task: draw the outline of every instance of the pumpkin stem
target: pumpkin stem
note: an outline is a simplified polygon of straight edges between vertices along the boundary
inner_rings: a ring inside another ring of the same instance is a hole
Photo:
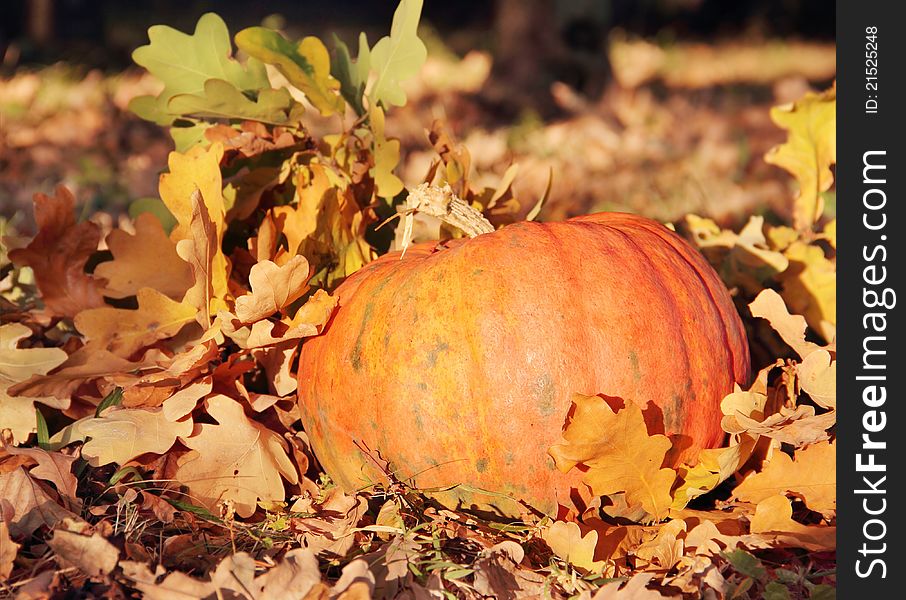
[[[421,212],[438,218],[446,224],[458,229],[471,238],[495,231],[494,227],[479,211],[457,196],[447,184],[442,187],[423,183],[411,191],[406,201],[405,224],[402,242],[402,258],[411,241],[413,220],[415,212]]]

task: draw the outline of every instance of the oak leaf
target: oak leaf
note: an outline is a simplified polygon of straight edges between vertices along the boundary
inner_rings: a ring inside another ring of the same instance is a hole
[[[778,126],[789,131],[787,142],[773,148],[765,155],[766,162],[779,166],[792,173],[799,183],[799,190],[793,209],[794,226],[801,231],[809,229],[822,215],[824,204],[821,194],[830,188],[835,180],[830,166],[836,163],[836,87],[822,93],[809,93],[794,103],[775,107],[771,111],[771,118]]]
[[[180,300],[193,282],[192,272],[188,265],[176,254],[176,245],[167,235],[157,217],[151,213],[142,213],[134,220],[135,234],[131,235],[123,230],[115,229],[105,239],[114,260],[100,263],[94,271],[95,275],[106,280],[104,294],[112,298],[123,298],[136,295],[141,288],[151,288],[174,300]]]
[[[806,392],[815,403],[824,408],[836,409],[836,380],[837,362],[828,351],[822,349],[809,354],[798,366],[797,370],[801,389]]]
[[[805,340],[805,336],[808,325],[805,318],[797,314],[790,314],[784,301],[780,294],[771,289],[765,289],[748,305],[752,316],[766,319],[787,345],[794,349],[802,359],[821,348],[816,344]]]
[[[815,551],[828,551],[836,549],[836,527],[832,527],[816,525],[803,525],[793,520],[790,500],[783,495],[774,495],[762,501],[757,505],[755,513],[750,522],[750,530],[752,534],[761,534],[761,537],[770,537],[772,542],[776,545],[798,548]]]
[[[94,467],[113,463],[121,465],[144,453],[164,454],[171,448],[178,438],[190,435],[193,430],[193,420],[174,421],[168,420],[162,409],[151,410],[143,409],[119,409],[106,411],[101,417],[93,418],[83,421],[79,428],[79,433],[89,438],[82,448],[82,455]]]
[[[583,536],[580,526],[573,522],[555,521],[550,527],[543,531],[542,538],[556,555],[570,564],[591,573],[601,573],[606,565],[604,560],[595,560],[595,554],[598,543],[598,533],[593,528]]]
[[[196,322],[197,311],[195,307],[189,304],[172,300],[162,293],[152,288],[143,288],[137,291],[138,308],[134,310],[109,307],[96,308],[83,311],[75,317],[75,326],[89,342],[118,356],[128,358],[141,349],[151,345],[160,340],[174,336],[187,324]]]
[[[808,507],[827,516],[832,516],[836,510],[836,442],[821,442],[796,450],[793,458],[784,452],[776,451],[762,471],[749,475],[734,490],[733,494],[737,499],[747,502],[758,503],[777,494],[789,494],[803,500]]]
[[[52,316],[72,317],[84,309],[105,305],[101,291],[104,282],[87,274],[84,269],[90,255],[96,251],[101,236],[99,226],[90,222],[76,223],[74,212],[74,195],[63,186],[58,186],[53,197],[38,193],[34,198],[35,218],[39,232],[27,247],[9,251],[9,258],[14,264],[31,267],[47,313]]]
[[[26,537],[42,526],[52,527],[64,519],[75,515],[62,507],[37,481],[35,481],[23,467],[19,467],[11,472],[0,474],[0,498],[8,502],[13,509],[13,513],[7,522],[11,534],[15,537]]]
[[[427,49],[416,33],[422,9],[423,0],[401,0],[394,14],[389,35],[380,39],[370,51],[370,68],[375,74],[375,78],[368,92],[368,96],[372,110],[379,104],[387,109],[392,105],[403,106],[406,101],[406,94],[400,83],[416,74],[427,58]]]
[[[9,525],[4,521],[0,519],[0,581],[7,581],[11,574],[14,566],[14,562],[21,545],[14,542],[10,535]]]
[[[657,521],[666,516],[672,501],[670,490],[676,478],[676,471],[661,467],[666,453],[672,446],[668,437],[658,434],[649,436],[641,409],[631,402],[615,413],[605,400],[599,397],[576,394],[574,398],[575,413],[563,433],[566,443],[553,446],[549,451],[560,471],[565,473],[581,463],[588,468],[583,480],[597,496],[625,492],[627,505],[641,507]]]
[[[836,323],[836,266],[833,260],[827,258],[823,249],[819,246],[797,241],[784,252],[790,262],[789,268],[777,277],[782,284],[782,296],[792,311],[805,317],[811,327],[828,341],[833,340]]]
[[[0,425],[11,430],[15,444],[23,443],[36,429],[35,402],[41,402],[63,409],[69,402],[63,404],[53,399],[18,396],[10,395],[9,388],[18,383],[28,380],[34,376],[43,375],[57,367],[68,359],[66,352],[58,348],[17,348],[20,342],[31,335],[32,331],[24,325],[15,322],[0,326]]]
[[[58,561],[75,566],[83,573],[90,577],[100,577],[110,574],[116,567],[119,561],[119,552],[113,544],[96,532],[89,536],[76,532],[59,529],[54,532],[53,537],[46,542],[53,551]]]
[[[31,477],[51,482],[60,494],[64,496],[76,506],[81,503],[76,494],[78,481],[72,472],[72,465],[77,459],[78,455],[65,455],[59,452],[51,452],[39,447],[19,448],[11,447],[4,445],[4,449],[8,454],[28,457],[37,464],[29,472]]]
[[[269,260],[261,261],[252,266],[249,277],[252,292],[236,299],[234,313],[244,323],[251,323],[265,318],[284,309],[307,291],[310,268],[307,260],[302,255],[295,255],[281,267]]]
[[[264,426],[248,418],[239,403],[223,395],[215,395],[206,400],[208,414],[217,421],[217,425],[203,424],[197,426],[197,434],[190,437],[181,436],[181,442],[194,451],[179,458],[175,478],[188,487],[193,498],[212,510],[220,502],[231,500],[239,517],[249,517],[254,513],[258,502],[282,502],[286,496],[281,477],[293,484],[298,483],[298,475],[286,453],[282,438]]]

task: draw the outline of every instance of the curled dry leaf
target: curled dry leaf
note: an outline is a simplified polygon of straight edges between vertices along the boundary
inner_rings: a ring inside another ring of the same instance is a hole
[[[85,273],[84,268],[91,254],[97,250],[100,234],[98,226],[91,222],[75,223],[74,197],[64,186],[58,186],[53,197],[37,193],[34,198],[35,217],[39,230],[37,235],[26,248],[17,249],[9,252],[10,261],[18,265],[31,267],[47,313],[51,316],[73,317],[82,310],[105,305],[101,291],[104,282]]]
[[[319,555],[336,556],[345,556],[355,543],[354,530],[367,510],[367,505],[363,497],[345,494],[336,487],[326,493],[326,497],[320,501],[304,496],[295,501],[288,512],[299,515],[292,518],[290,528],[299,535],[304,546]]]
[[[627,504],[631,507],[640,506],[657,521],[666,517],[673,499],[670,492],[676,477],[675,470],[660,467],[672,442],[661,434],[649,435],[641,409],[633,403],[626,403],[626,407],[614,412],[605,400],[596,396],[586,396],[577,394],[574,398],[575,413],[563,433],[566,443],[553,446],[549,451],[560,471],[565,473],[581,463],[589,468],[583,479],[597,496],[625,492]]]
[[[4,440],[4,450],[9,454],[27,457],[37,465],[30,470],[31,477],[44,480],[53,483],[58,492],[65,497],[72,506],[78,506],[82,503],[76,496],[78,481],[72,472],[72,464],[78,459],[77,455],[65,455],[59,452],[50,452],[39,447],[27,448],[18,448],[7,446]]]
[[[792,458],[784,452],[775,451],[770,460],[761,472],[751,474],[735,488],[733,494],[737,499],[748,502],[757,503],[775,495],[788,493],[803,500],[810,509],[821,513],[828,517],[833,516],[836,511],[836,442],[820,442],[798,450]]]
[[[178,458],[175,479],[188,487],[192,498],[210,510],[215,510],[218,503],[232,501],[239,516],[249,518],[255,511],[259,500],[264,503],[281,502],[286,498],[282,478],[293,484],[298,483],[298,475],[286,453],[283,439],[263,425],[248,418],[239,403],[224,395],[216,395],[206,399],[207,413],[217,421],[217,425],[203,424],[196,427],[197,433],[190,437],[180,436],[181,442],[194,451]]]
[[[782,297],[775,290],[765,289],[749,305],[750,311],[754,317],[760,317],[768,320],[771,326],[790,347],[794,349],[801,358],[805,358],[813,352],[819,349],[818,345],[805,340],[805,335],[808,326],[805,317],[790,314]]]
[[[162,402],[162,412],[164,417],[170,421],[177,421],[189,415],[195,408],[199,400],[211,392],[213,385],[212,377],[207,377],[199,381],[194,382],[174,393]]]
[[[676,597],[674,596],[665,596],[661,592],[649,589],[646,587],[655,576],[651,573],[639,573],[634,575],[627,582],[617,581],[612,582],[604,585],[592,596],[592,600],[658,600],[669,597]]]
[[[72,513],[62,507],[39,482],[35,481],[24,468],[19,467],[11,472],[0,474],[0,497],[9,503],[13,510],[13,514],[7,521],[10,533],[15,537],[19,538],[28,536],[41,527],[52,527],[64,519],[70,517],[75,517]]]
[[[837,362],[828,351],[823,349],[810,353],[798,366],[799,384],[802,390],[806,392],[815,403],[824,408],[836,410],[836,382]]]
[[[308,281],[310,274],[310,268],[307,260],[302,255],[295,255],[281,267],[269,260],[258,262],[252,267],[249,277],[252,292],[236,299],[234,312],[242,323],[253,323],[282,310],[305,293],[308,289]]]

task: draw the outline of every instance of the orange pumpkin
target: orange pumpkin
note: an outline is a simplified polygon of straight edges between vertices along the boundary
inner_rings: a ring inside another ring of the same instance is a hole
[[[303,424],[324,470],[347,492],[386,480],[388,467],[400,481],[412,478],[418,488],[435,488],[434,497],[447,506],[512,515],[520,511],[515,499],[547,512],[580,491],[581,472],[559,473],[547,452],[560,438],[573,393],[614,395],[645,407],[650,401],[660,409],[664,431],[675,440],[671,462],[693,459],[700,449],[717,446],[722,440],[720,400],[749,377],[749,353],[742,323],[721,280],[698,252],[667,228],[649,219],[622,213],[601,213],[555,223],[522,222],[470,239],[413,246],[404,256],[389,254],[359,270],[336,290],[339,307],[322,335],[305,341],[300,355],[298,392]]]

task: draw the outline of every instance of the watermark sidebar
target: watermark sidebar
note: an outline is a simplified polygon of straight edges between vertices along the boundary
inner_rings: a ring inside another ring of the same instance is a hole
[[[899,3],[880,0],[837,2],[837,155],[836,178],[838,301],[837,350],[838,354],[837,559],[839,598],[876,598],[903,596],[902,566],[906,541],[903,536],[903,490],[906,485],[906,419],[903,408],[906,377],[903,347],[903,309],[899,304],[906,303],[906,216],[902,207],[906,200],[906,89],[902,73],[906,64],[906,36]]]

